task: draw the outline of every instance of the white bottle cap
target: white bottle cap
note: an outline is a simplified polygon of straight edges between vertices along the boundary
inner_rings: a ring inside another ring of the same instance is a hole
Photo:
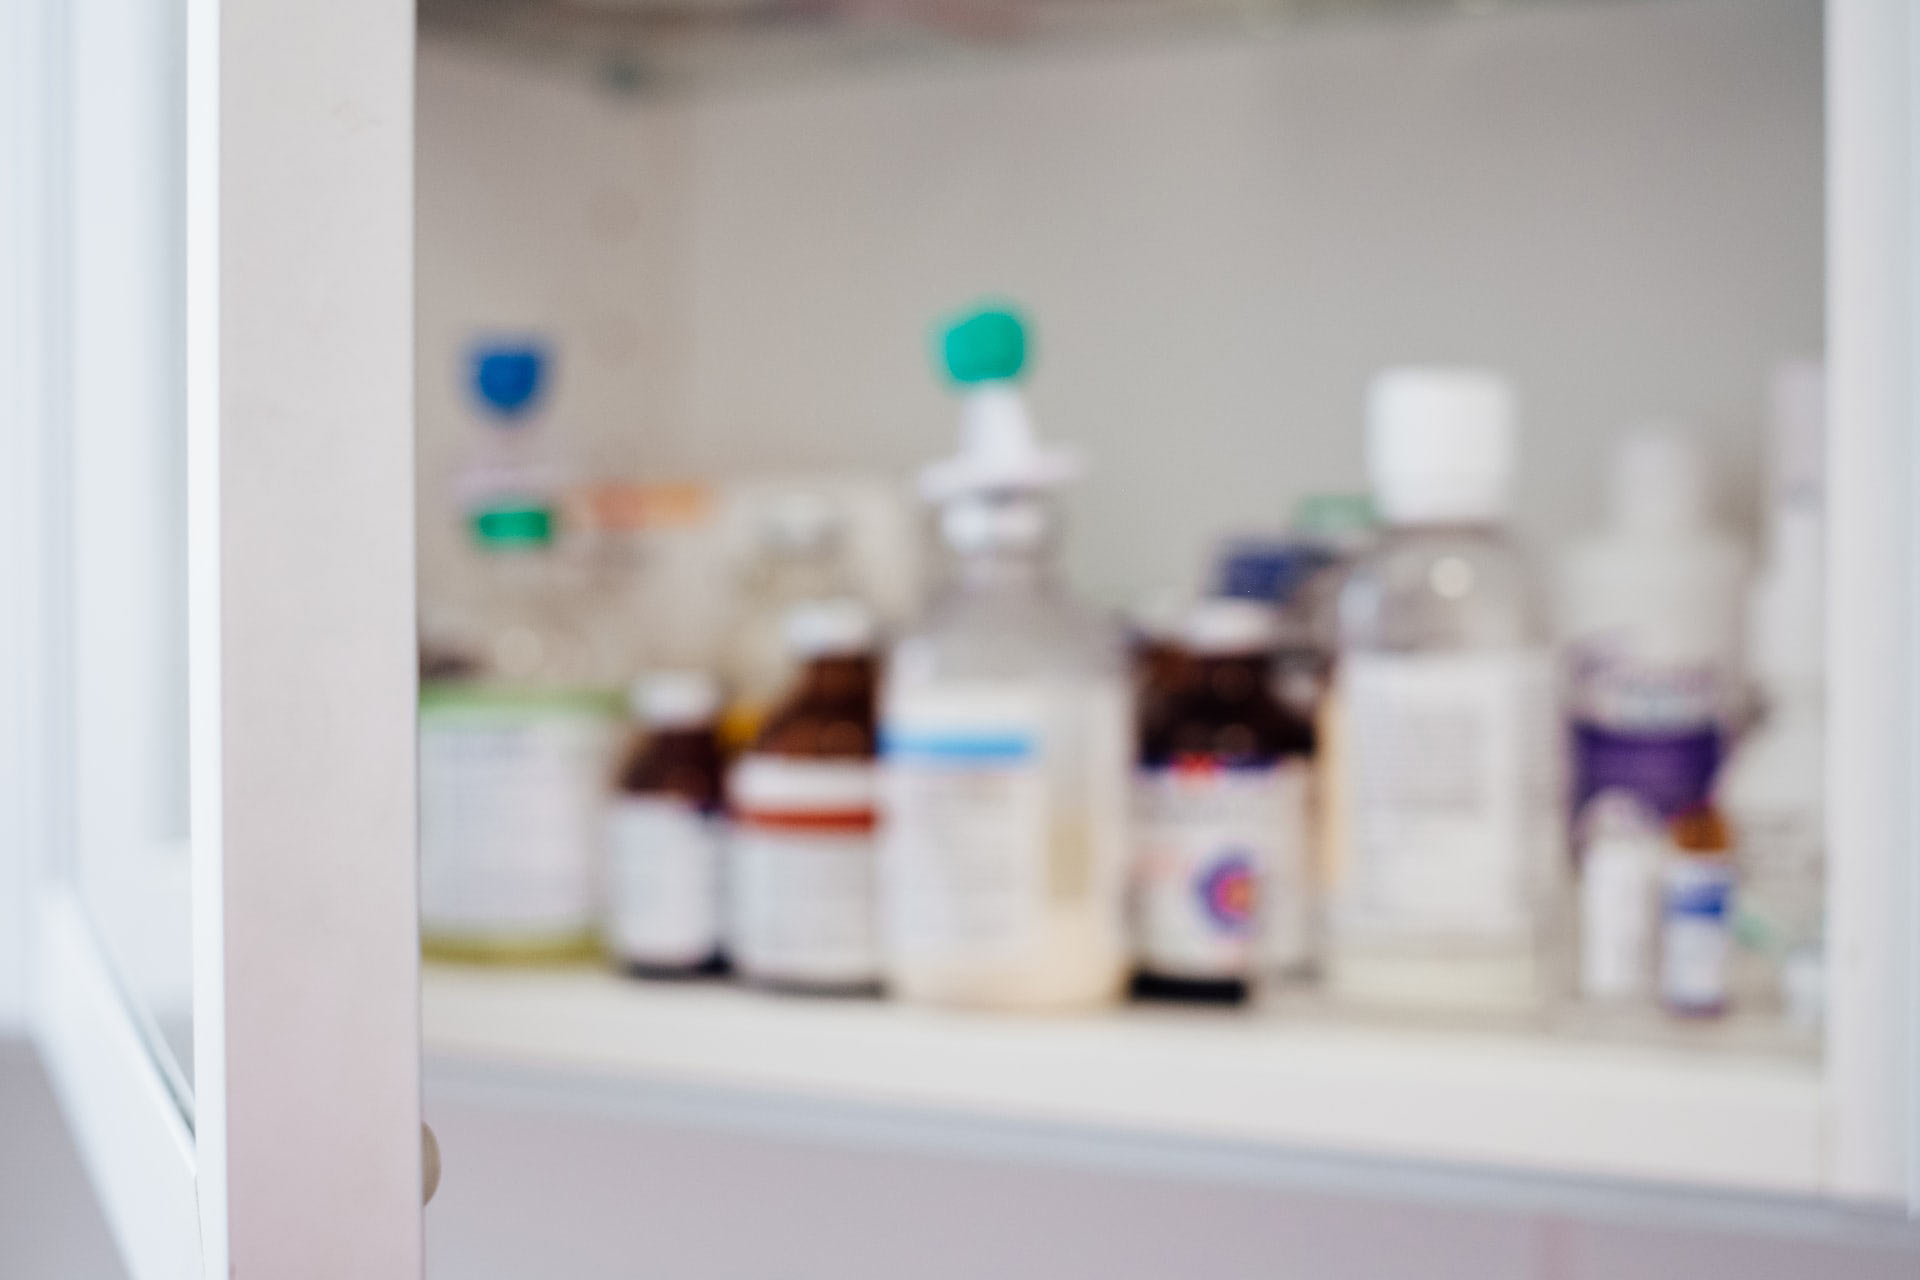
[[[1677,534],[1700,530],[1708,521],[1708,482],[1703,457],[1695,442],[1680,429],[1669,424],[1651,424],[1637,429],[1621,441],[1614,454],[1610,496],[1610,521],[1618,532]]]
[[[1279,640],[1278,616],[1274,608],[1260,601],[1219,596],[1201,601],[1189,612],[1181,629],[1181,647],[1194,655],[1213,656],[1263,653],[1274,648]]]
[[[800,660],[837,655],[855,655],[873,651],[877,636],[877,628],[872,614],[864,603],[849,597],[800,602],[787,611],[783,624],[784,637],[789,653]]]
[[[1367,455],[1370,478],[1379,510],[1387,521],[1401,523],[1498,520],[1508,510],[1516,444],[1515,400],[1510,385],[1497,373],[1467,368],[1403,367],[1383,370],[1370,381],[1367,396]]]
[[[715,681],[704,672],[688,670],[666,670],[646,674],[634,681],[629,692],[630,706],[636,716],[649,727],[659,729],[693,728],[711,723],[718,712],[719,694]]]

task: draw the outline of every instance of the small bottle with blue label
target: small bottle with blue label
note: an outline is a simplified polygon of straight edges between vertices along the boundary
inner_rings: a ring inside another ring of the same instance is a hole
[[[1279,632],[1273,608],[1251,600],[1221,598],[1204,601],[1192,611],[1179,638],[1186,658],[1177,682],[1145,718],[1135,788],[1132,916],[1137,996],[1228,1003],[1244,1001],[1257,974],[1268,967],[1295,973],[1308,967],[1311,933],[1308,783],[1313,734],[1309,723],[1274,697],[1269,673]]]
[[[1728,826],[1717,812],[1704,806],[1676,818],[1670,830],[1670,848],[1661,873],[1660,898],[1661,913],[1659,987],[1661,1003],[1668,1012],[1685,1017],[1716,1017],[1728,1009],[1735,875]]]

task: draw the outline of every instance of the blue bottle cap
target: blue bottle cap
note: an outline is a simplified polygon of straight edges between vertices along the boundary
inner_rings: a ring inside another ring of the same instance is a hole
[[[477,344],[471,353],[472,386],[480,401],[503,417],[514,418],[530,410],[541,397],[547,358],[543,347],[527,342]]]
[[[1215,589],[1220,596],[1261,601],[1278,607],[1288,604],[1308,579],[1334,560],[1325,548],[1310,542],[1282,537],[1270,540],[1254,538],[1236,540],[1226,545],[1217,562]]]

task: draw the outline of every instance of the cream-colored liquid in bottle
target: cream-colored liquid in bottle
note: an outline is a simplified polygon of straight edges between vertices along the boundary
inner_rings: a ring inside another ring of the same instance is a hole
[[[911,1001],[1013,1009],[1086,1007],[1116,1000],[1125,980],[1126,791],[1131,765],[1131,695],[1118,631],[1070,599],[1053,570],[1055,519],[1048,493],[1071,475],[1071,461],[1035,442],[1015,380],[1024,361],[1024,333],[1013,314],[988,310],[955,326],[947,336],[948,371],[964,390],[962,451],[923,475],[923,493],[941,506],[941,531],[949,553],[947,583],[893,652],[882,695],[882,909],[888,990]]]

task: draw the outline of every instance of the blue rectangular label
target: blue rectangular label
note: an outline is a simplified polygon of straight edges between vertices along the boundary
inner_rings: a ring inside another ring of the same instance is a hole
[[[1034,740],[1027,734],[1015,731],[966,731],[892,730],[883,728],[880,737],[880,755],[890,758],[911,758],[959,763],[1009,763],[1024,760],[1034,754]]]

